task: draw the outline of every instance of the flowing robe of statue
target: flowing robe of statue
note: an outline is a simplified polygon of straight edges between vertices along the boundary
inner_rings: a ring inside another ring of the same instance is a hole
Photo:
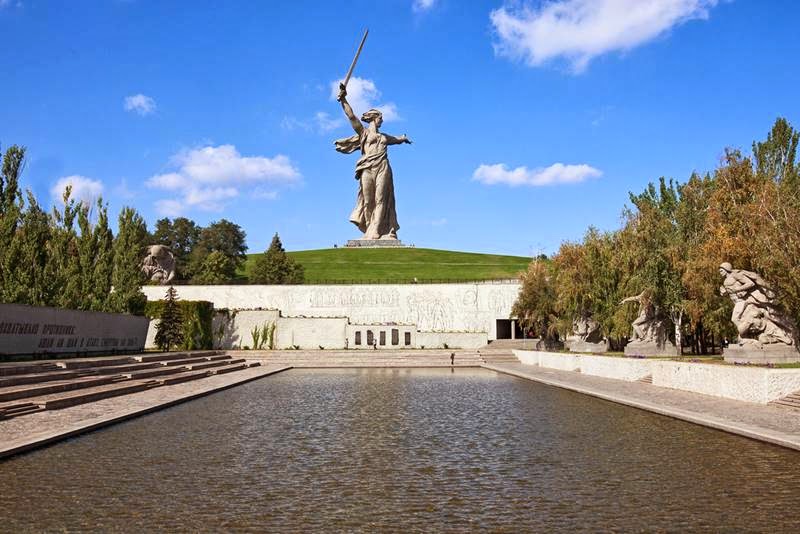
[[[383,121],[382,113],[378,110],[372,109],[364,113],[359,121],[346,99],[346,86],[341,84],[338,98],[343,110],[355,132],[353,136],[335,141],[335,147],[338,152],[348,154],[361,150],[361,156],[356,164],[355,177],[359,182],[356,204],[350,216],[350,221],[354,223],[363,234],[362,239],[374,240],[383,239],[397,239],[396,233],[399,228],[396,211],[392,169],[389,163],[387,146],[412,142],[404,135],[396,137],[378,131]]]
[[[392,170],[388,160],[387,146],[395,138],[369,128],[362,128],[360,133],[345,139],[335,141],[337,151],[348,154],[360,149],[362,154],[356,164],[355,177],[359,182],[359,186],[355,206],[350,215],[349,219],[364,235],[368,239],[395,239],[399,226],[396,212]]]

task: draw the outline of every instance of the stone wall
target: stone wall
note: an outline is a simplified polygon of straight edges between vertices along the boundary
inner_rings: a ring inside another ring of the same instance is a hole
[[[189,300],[207,300],[213,302],[215,307],[236,310],[264,308],[280,310],[283,317],[347,317],[351,324],[414,324],[419,331],[440,332],[485,332],[489,339],[496,339],[496,319],[509,319],[511,308],[519,290],[518,282],[485,283],[436,284],[336,285],[320,285],[270,286],[262,285],[200,286],[196,285],[176,286],[179,298]],[[163,288],[159,286],[145,286],[141,289],[151,301],[163,298]]]
[[[487,332],[423,332],[421,331],[417,333],[417,343],[419,348],[427,348],[476,349],[484,346],[488,343]]]
[[[276,332],[277,337],[276,344],[276,349],[289,349],[295,347],[301,349],[345,349],[347,319],[342,317],[334,318],[317,318],[279,317]]]
[[[365,325],[355,324],[351,324],[347,326],[347,346],[351,349],[368,349],[372,348],[372,342],[376,342],[379,349],[402,349],[417,348],[417,333],[415,325],[403,325],[391,324],[383,325],[369,324]]]
[[[12,304],[0,304],[0,355],[56,354],[108,353],[123,351],[141,351],[144,347],[149,320],[143,316],[71,310],[49,307],[40,307]]]
[[[800,390],[800,369],[775,369],[701,363],[587,355],[577,355],[539,351],[514,350],[514,354],[525,364],[557,369],[577,371],[584,374],[628,381],[635,381],[652,374],[652,385],[743,401],[765,404]]]

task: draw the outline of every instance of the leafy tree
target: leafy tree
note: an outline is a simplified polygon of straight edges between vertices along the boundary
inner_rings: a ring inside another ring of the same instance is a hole
[[[192,252],[189,269],[193,274],[193,281],[200,283],[198,277],[204,263],[209,255],[213,252],[218,252],[224,255],[234,268],[226,270],[228,277],[220,282],[227,282],[234,279],[237,271],[243,264],[246,259],[245,233],[238,225],[223,219],[201,230],[199,239]],[[205,267],[208,274],[209,266]],[[218,264],[216,258],[213,263]],[[208,279],[208,275],[206,274],[204,279]]]
[[[46,271],[48,258],[44,244],[48,241],[50,233],[49,220],[47,213],[43,211],[32,194],[28,192],[28,206],[22,214],[18,227],[6,252],[5,260],[7,269],[2,291],[2,301],[42,306],[48,304],[49,296],[47,292]]]
[[[236,271],[236,264],[232,259],[220,251],[214,251],[207,255],[201,264],[197,267],[197,271],[192,281],[198,284],[208,284],[210,285],[227,283],[235,277]]]
[[[140,267],[148,234],[144,220],[133,208],[124,207],[119,216],[118,233],[113,244],[113,264],[112,281],[114,290],[109,299],[109,306],[110,311],[135,314],[140,315],[144,313],[146,298],[141,289],[144,277]]]
[[[11,244],[19,224],[23,206],[22,196],[19,187],[19,177],[24,166],[25,148],[13,145],[6,152],[2,160],[2,170],[0,174],[0,263],[0,286],[5,289],[12,271],[17,267],[9,256]]]
[[[157,220],[153,238],[155,243],[168,246],[172,251],[176,261],[177,278],[183,280],[191,278],[190,259],[192,253],[200,238],[202,228],[193,221],[184,217],[179,217],[171,221],[167,218]]]
[[[516,317],[520,325],[524,328],[533,330],[534,334],[544,340],[552,341],[558,339],[559,319],[556,303],[556,295],[552,262],[535,259],[530,263],[526,272],[522,273],[520,278],[521,286],[518,297],[512,307],[511,314]]]
[[[62,197],[63,205],[62,211],[54,207],[51,216],[51,238],[48,244],[48,263],[47,267],[49,284],[48,292],[52,297],[52,304],[59,307],[71,309],[78,309],[81,301],[81,279],[77,245],[77,233],[74,225],[80,207],[71,196],[71,187],[67,186]]]
[[[252,268],[250,275],[250,282],[260,284],[299,284],[303,283],[304,277],[304,270],[303,266],[287,255],[284,249],[277,232],[273,238],[269,247],[265,253],[257,257]]]
[[[155,342],[159,349],[168,351],[173,347],[179,347],[183,342],[183,319],[181,311],[177,303],[177,293],[174,287],[170,285],[165,296],[165,302],[156,329]]]

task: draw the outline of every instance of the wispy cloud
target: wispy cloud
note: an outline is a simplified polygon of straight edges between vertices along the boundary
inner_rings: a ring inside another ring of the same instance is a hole
[[[287,116],[282,119],[280,125],[282,129],[289,131],[301,130],[308,132],[315,131],[319,133],[326,133],[343,126],[345,123],[344,119],[338,117],[334,118],[327,112],[318,111],[312,118],[302,119],[292,116]]]
[[[71,198],[88,206],[92,206],[102,194],[104,189],[103,183],[99,180],[95,180],[81,175],[72,175],[60,178],[50,189],[50,193],[53,200],[57,203],[63,202],[63,196],[67,186],[71,187]]]
[[[481,164],[473,173],[472,180],[488,185],[504,184],[511,186],[540,186],[582,182],[588,179],[603,176],[601,171],[586,164],[568,165],[557,163],[545,168],[528,169],[525,165],[512,169],[503,163],[489,165]]]
[[[559,0],[543,3],[537,8],[525,3],[517,3],[491,11],[490,18],[497,36],[494,46],[496,54],[525,62],[531,66],[539,66],[561,57],[569,62],[573,71],[577,73],[583,72],[594,58],[610,52],[630,50],[656,38],[676,26],[693,19],[707,19],[711,8],[717,5],[718,0]]]
[[[434,7],[438,0],[413,0],[412,5],[412,10],[418,13],[428,11]]]
[[[300,173],[294,164],[287,156],[277,155],[273,157],[253,156],[242,156],[233,145],[204,146],[203,147],[179,152],[170,159],[170,166],[174,167],[176,171],[155,175],[147,181],[148,187],[177,193],[179,198],[168,199],[157,202],[157,209],[164,215],[183,212],[188,208],[196,208],[207,211],[218,211],[224,208],[226,202],[240,194],[240,188],[268,184],[273,187],[287,186],[298,183],[301,179]],[[260,190],[256,186],[255,193]]]
[[[123,106],[125,110],[136,113],[142,116],[145,116],[154,113],[157,107],[154,99],[148,96],[141,94],[137,94],[125,97]]]
[[[397,110],[397,106],[392,102],[378,103],[381,99],[382,95],[373,80],[356,77],[352,77],[349,81],[347,88],[347,99],[357,116],[359,116],[370,109],[374,108],[380,110],[383,115],[384,122],[389,122],[399,120],[400,116]],[[335,80],[330,83],[331,90],[330,95],[331,100],[335,100],[338,95],[339,89],[339,85],[342,80]]]

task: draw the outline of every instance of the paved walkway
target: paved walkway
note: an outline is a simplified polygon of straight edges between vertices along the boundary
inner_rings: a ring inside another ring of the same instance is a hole
[[[259,366],[225,374],[212,376],[179,384],[158,387],[140,392],[97,401],[59,410],[48,410],[0,421],[0,458],[19,453],[148,413],[288,369],[288,366]]]
[[[485,364],[483,367],[507,374],[590,395],[614,402],[642,409],[793,449],[800,450],[800,410],[786,407],[751,403],[659,387],[644,383],[623,381],[517,363]]]

